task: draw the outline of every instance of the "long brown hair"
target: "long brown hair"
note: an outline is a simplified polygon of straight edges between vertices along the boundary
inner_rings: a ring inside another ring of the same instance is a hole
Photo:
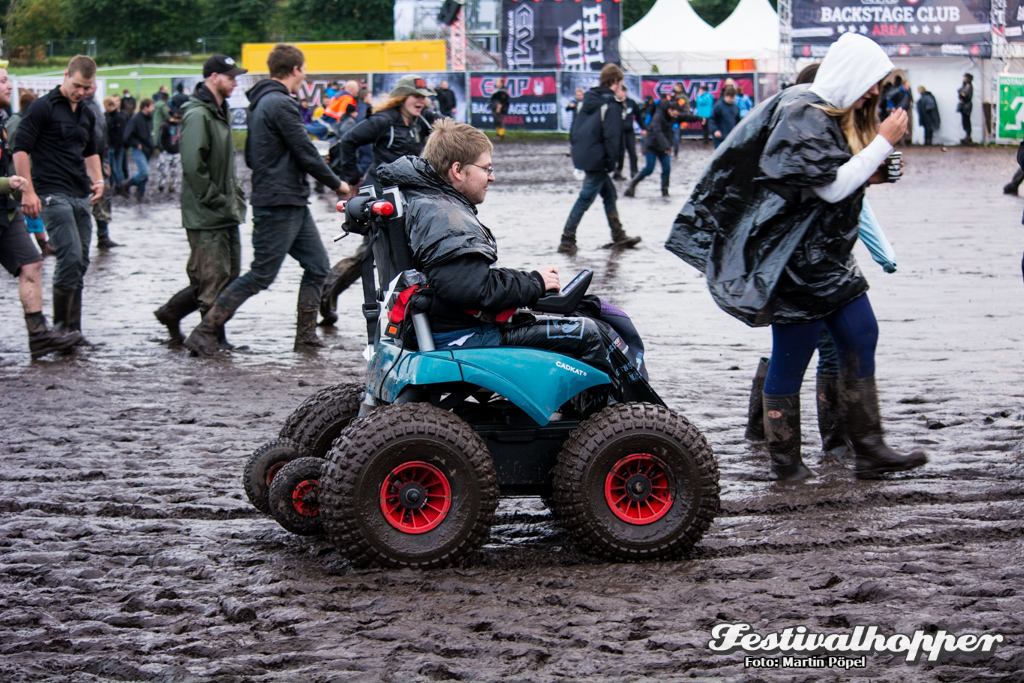
[[[384,104],[374,108],[374,112],[377,113],[401,107],[401,106],[410,95],[391,96]]]
[[[855,102],[844,109],[838,109],[830,105],[815,105],[831,116],[838,119],[840,126],[853,154],[857,154],[870,144],[878,134],[879,121],[878,114],[878,107],[881,96],[881,83],[878,83],[878,93],[873,95],[857,110]]]

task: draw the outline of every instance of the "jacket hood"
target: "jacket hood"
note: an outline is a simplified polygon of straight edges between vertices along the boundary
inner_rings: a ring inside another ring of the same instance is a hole
[[[398,185],[402,190],[415,190],[442,193],[464,204],[476,213],[476,207],[437,173],[425,159],[416,156],[406,155],[389,164],[383,164],[377,167],[376,174],[382,186]]]
[[[881,47],[868,37],[858,34],[846,33],[830,46],[824,59],[821,64],[810,90],[835,108],[842,110],[852,105],[870,89],[888,75],[895,67]]]
[[[249,108],[254,109],[261,98],[272,92],[280,92],[290,97],[290,94],[285,86],[279,82],[272,79],[265,79],[258,82],[251,88],[246,93],[250,103]]]
[[[189,108],[197,106],[205,106],[218,113],[227,120],[229,111],[226,99],[218,106],[214,94],[201,82],[190,97],[188,102],[182,108],[183,112]]]
[[[601,86],[589,89],[585,94],[580,111],[590,113],[596,111],[603,105],[615,99],[614,94],[609,88]]]

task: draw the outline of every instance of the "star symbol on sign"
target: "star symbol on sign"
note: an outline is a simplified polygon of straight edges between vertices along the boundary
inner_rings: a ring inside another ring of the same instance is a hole
[[[846,32],[846,27],[843,25],[839,25],[837,28],[837,33],[842,34]]]
[[[933,30],[934,34],[940,34],[942,33],[942,29],[940,25],[936,24]]]
[[[860,27],[860,33],[867,35],[869,31],[869,29],[866,25],[862,24]]]
[[[910,26],[910,31],[911,33],[917,35],[920,31],[919,27],[915,24]]]
[[[924,25],[921,30],[926,35],[930,34],[931,33],[931,29],[928,25]]]

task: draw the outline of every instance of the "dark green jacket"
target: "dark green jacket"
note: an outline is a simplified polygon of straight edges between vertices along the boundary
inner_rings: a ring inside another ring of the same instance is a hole
[[[182,224],[187,229],[213,229],[237,226],[245,220],[245,199],[236,172],[234,146],[226,103],[218,107],[214,98],[204,84],[200,84],[185,106],[180,135],[180,152],[183,180],[181,196]]]

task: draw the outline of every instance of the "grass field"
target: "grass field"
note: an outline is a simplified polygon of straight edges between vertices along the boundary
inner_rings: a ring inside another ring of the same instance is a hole
[[[97,76],[106,79],[107,93],[121,93],[124,88],[129,88],[133,96],[138,99],[149,97],[163,84],[171,88],[171,79],[176,76],[185,76],[202,75],[202,64],[134,64],[109,67],[99,67]],[[10,70],[11,76],[61,76],[64,70],[55,70],[51,67],[17,67],[11,66]]]

